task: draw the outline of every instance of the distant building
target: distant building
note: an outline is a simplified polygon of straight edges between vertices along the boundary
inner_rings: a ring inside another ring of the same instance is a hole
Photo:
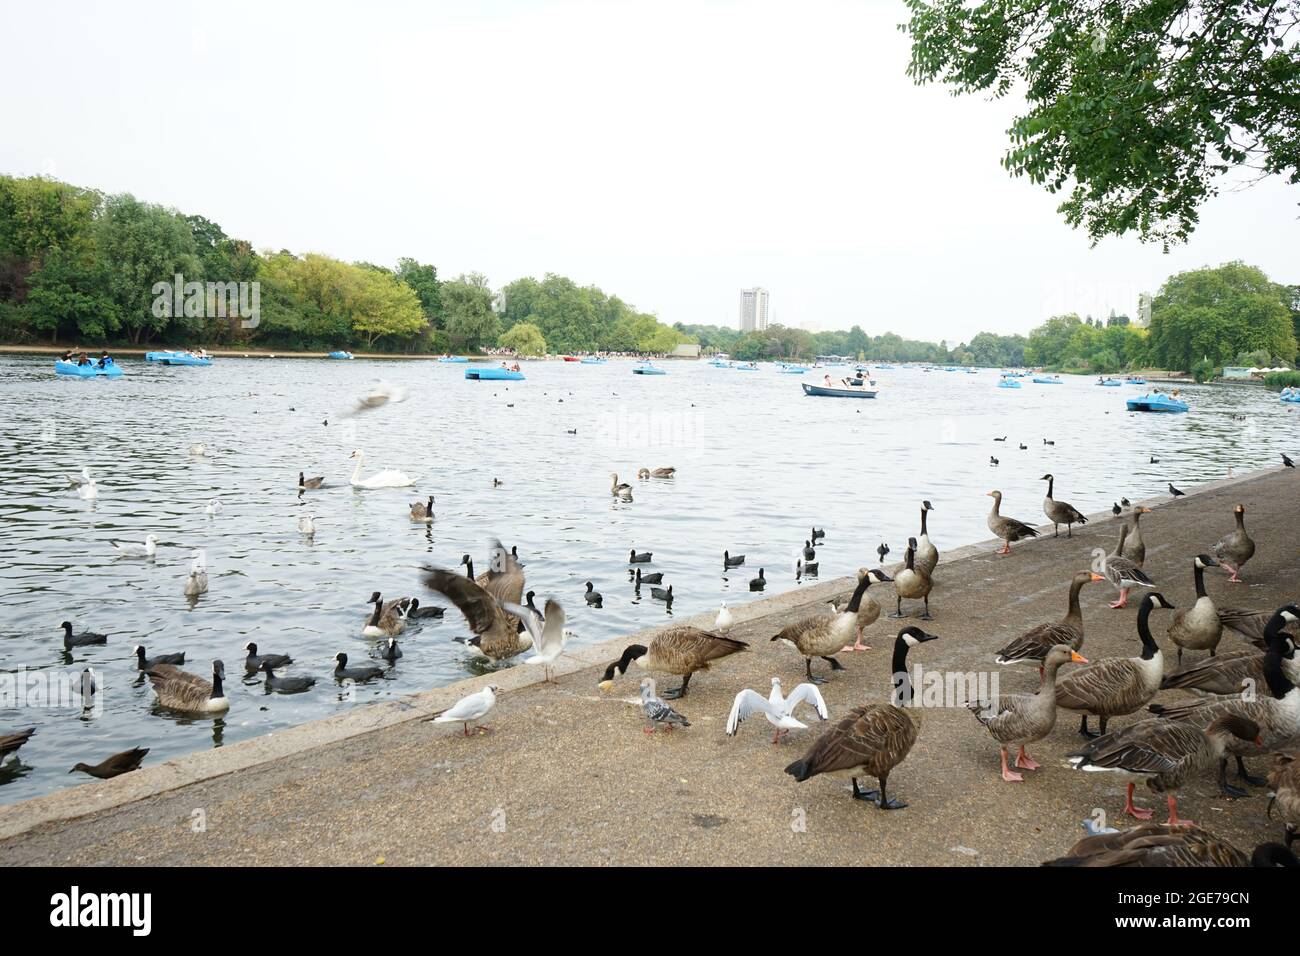
[[[762,331],[768,328],[769,320],[769,293],[761,287],[756,287],[749,289],[742,289],[740,293],[739,316],[739,328],[740,332]]]

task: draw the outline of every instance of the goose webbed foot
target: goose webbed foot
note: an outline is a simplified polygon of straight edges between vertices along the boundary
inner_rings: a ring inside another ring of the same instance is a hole
[[[1086,714],[1081,717],[1079,733],[1089,739],[1094,739],[1102,735],[1099,733],[1090,732],[1088,725],[1088,717]]]
[[[917,619],[922,620],[929,621],[933,619],[927,608]]]
[[[1151,819],[1154,814],[1152,810],[1137,806],[1133,802],[1133,796],[1135,784],[1130,782],[1127,787],[1126,805],[1124,811],[1127,814],[1139,820],[1146,820]]]
[[[879,791],[875,790],[861,790],[858,785],[857,778],[852,778],[852,784],[853,788],[852,795],[854,799],[864,800],[876,803],[879,799]]]
[[[1241,756],[1236,756],[1237,777],[1252,786],[1261,787],[1267,785],[1267,780],[1257,776],[1251,775],[1248,771]]]
[[[1227,767],[1227,761],[1226,757],[1220,760],[1218,778],[1220,791],[1222,795],[1230,798],[1240,798],[1248,796],[1248,791],[1230,784],[1227,781],[1226,771]]]
[[[674,700],[682,698],[685,694],[684,686],[682,687],[669,689],[662,692],[661,697],[664,700]]]
[[[1028,756],[1022,744],[1015,759],[1015,764],[1017,768],[1031,771],[1040,769],[1040,765]]]
[[[833,657],[829,656],[822,656],[822,659],[830,665],[832,671],[836,671],[845,670],[845,667]]]
[[[1008,763],[1008,753],[1006,748],[1001,748],[1001,775],[1003,780],[1007,782],[1023,782],[1023,776],[1010,770]]]

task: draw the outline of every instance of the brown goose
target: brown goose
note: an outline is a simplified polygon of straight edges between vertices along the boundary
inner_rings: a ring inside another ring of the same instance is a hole
[[[1168,627],[1168,636],[1178,647],[1177,663],[1181,666],[1184,649],[1199,650],[1208,650],[1211,657],[1215,656],[1216,650],[1222,635],[1223,626],[1213,601],[1207,594],[1204,583],[1204,568],[1219,564],[1214,558],[1207,554],[1200,554],[1194,560],[1194,580],[1197,598],[1193,606],[1176,612]]]
[[[1275,807],[1284,825],[1286,844],[1289,849],[1300,833],[1300,749],[1275,753],[1273,765],[1268,776],[1268,784],[1273,794],[1268,805],[1267,814],[1271,820]]]
[[[652,469],[642,467],[637,474],[638,478],[671,478],[675,476],[676,467],[660,467]]]
[[[1220,761],[1229,739],[1235,738],[1260,745],[1260,728],[1255,722],[1236,714],[1223,714],[1203,729],[1189,725],[1153,718],[1140,721],[1113,733],[1098,737],[1081,750],[1066,756],[1076,769],[1119,772],[1130,778],[1127,787],[1126,813],[1139,819],[1150,819],[1153,811],[1133,805],[1135,778],[1145,777],[1147,786],[1154,791],[1168,793],[1168,825],[1193,822],[1178,817],[1174,792],[1202,770]]]
[[[1247,641],[1261,650],[1267,649],[1264,637],[1265,628],[1275,613],[1270,610],[1259,611],[1239,608],[1226,608],[1218,607],[1219,618],[1224,627],[1234,631]]]
[[[1043,509],[1045,514],[1054,527],[1054,536],[1059,536],[1059,523],[1067,523],[1067,537],[1072,537],[1072,527],[1074,523],[1086,524],[1088,519],[1080,512],[1070,504],[1053,499],[1054,476],[1048,472],[1040,480],[1048,481],[1048,489],[1043,504]]]
[[[430,523],[434,520],[435,516],[433,508],[434,500],[434,496],[428,495],[426,502],[413,502],[409,504],[410,517],[411,523]]]
[[[1164,670],[1163,656],[1150,631],[1149,618],[1153,608],[1173,609],[1159,592],[1145,595],[1138,609],[1137,628],[1142,645],[1141,656],[1129,658],[1104,658],[1072,671],[1056,683],[1056,702],[1058,707],[1081,712],[1080,733],[1087,737],[1106,735],[1108,718],[1134,713],[1152,700],[1161,686]],[[1096,715],[1099,719],[1099,733],[1095,735],[1088,731],[1088,715]]]
[[[322,487],[324,483],[324,476],[320,476],[309,478],[305,477],[304,472],[300,471],[299,476],[298,485],[300,489],[318,489]]]
[[[1057,645],[1047,653],[1044,663],[1044,678],[1038,692],[1033,695],[1019,694],[1001,695],[995,699],[986,701],[972,700],[967,707],[1001,745],[1002,779],[1008,782],[1022,782],[1024,777],[1008,768],[1008,747],[1019,746],[1015,762],[1018,769],[1035,770],[1040,766],[1025,753],[1025,744],[1045,738],[1054,727],[1056,716],[1055,686],[1057,671],[1066,662],[1089,663],[1067,645]]]
[[[212,680],[209,681],[184,671],[172,665],[158,665],[146,673],[156,694],[159,705],[174,712],[196,714],[214,714],[226,712],[231,705],[223,690],[225,671],[223,661],[215,659],[212,663]]]
[[[931,542],[928,534],[927,515],[933,508],[929,500],[923,500],[920,520],[921,526],[916,548],[915,565],[928,577],[932,577],[939,559],[939,554],[936,547]]]
[[[843,670],[843,666],[832,656],[848,645],[858,626],[857,622],[861,601],[871,581],[869,574],[860,577],[857,587],[845,609],[828,614],[821,613],[808,617],[788,626],[772,637],[770,641],[780,641],[792,647],[805,657],[807,679],[813,684],[825,683],[825,679],[813,676],[811,669],[812,657],[820,657],[830,665],[832,671]]]
[[[1126,607],[1129,590],[1134,587],[1155,587],[1154,582],[1130,559],[1122,555],[1129,528],[1126,524],[1120,527],[1119,538],[1114,551],[1101,558],[1102,574],[1119,590],[1120,595],[1117,601],[1111,603],[1110,607],[1116,609]],[[1100,548],[1093,553],[1100,555]]]
[[[1194,825],[1184,823],[1173,827],[1163,824],[1145,824],[1115,832],[1086,837],[1074,845],[1066,856],[1047,861],[1042,865],[1060,867],[1199,867],[1298,866],[1295,856],[1279,844],[1261,844],[1250,858],[1233,845]]]
[[[1245,505],[1239,504],[1233,509],[1236,525],[1234,530],[1219,541],[1211,550],[1222,566],[1231,573],[1230,581],[1241,583],[1239,573],[1244,565],[1255,553],[1256,545],[1245,529],[1244,522]]]
[[[878,619],[882,609],[880,605],[869,593],[864,591],[857,615],[857,626],[855,643],[850,647],[845,647],[843,652],[851,652],[871,649],[870,645],[866,645],[861,642],[864,630],[872,625]],[[860,581],[869,575],[882,582],[892,582],[892,579],[883,570],[875,569],[859,568],[858,577]],[[832,606],[838,611],[841,607],[833,602]]]
[[[852,796],[856,799],[869,800],[885,811],[907,807],[906,802],[886,796],[888,774],[906,758],[918,737],[921,726],[921,708],[912,705],[912,688],[908,674],[906,659],[909,649],[919,643],[938,638],[914,626],[907,626],[900,631],[895,642],[890,671],[891,695],[889,704],[870,704],[855,708],[832,728],[820,736],[805,756],[786,767],[785,772],[801,782],[822,774],[848,776],[852,783]],[[861,791],[858,786],[858,776],[873,776],[879,781],[879,790]]]
[[[100,779],[109,779],[128,772],[138,769],[145,755],[149,752],[149,748],[141,748],[137,747],[114,755],[95,765],[89,765],[83,762],[78,762],[68,773],[83,772]]]
[[[1191,690],[1202,694],[1223,695],[1237,694],[1266,686],[1263,667],[1265,654],[1251,649],[1246,649],[1206,659],[1170,674],[1162,683],[1162,688]],[[1283,673],[1293,683],[1300,684],[1300,656],[1295,653],[1295,643],[1285,636],[1284,628],[1293,620],[1300,620],[1300,608],[1289,604],[1275,612],[1268,612],[1270,621],[1276,617],[1275,632],[1284,640],[1279,645]]]
[[[37,729],[33,727],[13,734],[0,736],[0,760],[15,752],[27,742]]]
[[[1000,514],[1000,508],[1002,500],[1002,492],[997,490],[986,493],[993,498],[994,502],[987,520],[987,526],[993,534],[1004,542],[1004,546],[996,553],[1003,554],[1009,554],[1011,542],[1038,536],[1037,530],[1021,521]]]
[[[1133,510],[1131,528],[1127,539],[1122,548],[1121,554],[1139,567],[1144,565],[1146,550],[1140,526],[1141,515],[1151,513],[1152,509],[1144,507],[1138,507]]]
[[[412,599],[405,597],[383,602],[381,592],[375,591],[369,600],[374,606],[373,611],[368,615],[361,635],[368,637],[385,637],[396,636],[404,631],[406,624],[404,612]]]
[[[475,636],[464,643],[484,656],[495,661],[512,657],[532,647],[532,639],[526,631],[521,632],[519,618],[502,608],[502,601],[518,605],[523,587],[523,576],[514,562],[514,571],[501,572],[502,576],[482,586],[470,578],[442,568],[427,568],[424,580],[426,587],[447,597],[463,614]],[[505,592],[515,596],[504,597]],[[504,552],[510,565],[508,552]]]
[[[665,691],[661,696],[665,699],[677,699],[685,696],[691,676],[696,671],[709,669],[712,662],[747,649],[748,645],[744,642],[714,634],[689,625],[682,625],[669,628],[657,634],[647,646],[637,644],[629,645],[619,659],[608,666],[599,687],[603,690],[609,690],[616,675],[625,674],[633,662],[645,670],[683,676],[680,688]]]
[[[920,616],[920,620],[931,620],[928,604],[928,598],[932,589],[932,579],[915,565],[916,538],[909,538],[903,567],[896,573],[894,580],[896,599],[896,612],[890,616],[896,619],[905,617],[900,606],[903,599],[924,599],[924,613]]]
[[[1060,622],[1039,624],[1008,643],[997,654],[996,663],[1006,665],[1021,661],[1038,661],[1040,665],[1052,647],[1062,643],[1077,651],[1081,649],[1084,641],[1083,621],[1079,603],[1080,592],[1084,584],[1105,579],[1094,572],[1082,571],[1075,574],[1071,581],[1066,615]]]

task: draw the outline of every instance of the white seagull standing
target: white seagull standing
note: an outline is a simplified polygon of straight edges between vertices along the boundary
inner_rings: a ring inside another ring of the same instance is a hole
[[[793,729],[802,729],[808,726],[792,716],[799,703],[809,703],[815,708],[820,719],[825,721],[829,716],[828,709],[817,687],[810,683],[802,683],[796,686],[788,697],[783,697],[779,678],[772,678],[770,696],[765,700],[758,692],[748,689],[742,690],[735,698],[726,723],[726,733],[731,736],[735,735],[741,722],[755,713],[762,712],[775,729],[772,744],[778,743],[780,736]]]
[[[450,723],[459,722],[463,723],[463,734],[469,737],[468,722],[478,722],[491,711],[496,702],[497,685],[489,685],[482,690],[465,697],[451,707],[425,720]],[[490,727],[482,726],[482,730],[490,730]]]
[[[158,537],[153,534],[147,535],[143,544],[132,543],[111,539],[110,544],[116,549],[119,557],[141,557],[151,559],[155,557]]]
[[[554,599],[547,599],[544,608],[544,618],[529,608],[502,601],[502,609],[520,618],[532,639],[534,653],[525,660],[525,664],[543,665],[546,683],[555,683],[552,674],[552,666],[562,653],[569,634],[564,628],[565,616],[563,609]]]
[[[715,630],[725,633],[730,630],[734,623],[734,619],[732,613],[727,607],[724,600],[715,620]]]

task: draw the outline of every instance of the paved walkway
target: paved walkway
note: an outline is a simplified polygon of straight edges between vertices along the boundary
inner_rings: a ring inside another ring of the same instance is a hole
[[[848,592],[846,579],[741,608],[733,634],[752,648],[695,677],[682,708],[693,727],[671,734],[643,735],[633,676],[620,679],[613,696],[600,695],[598,661],[616,657],[612,644],[588,651],[562,671],[559,685],[536,684],[535,668],[514,668],[494,678],[507,688],[493,717],[494,732],[470,737],[413,718],[486,682],[477,679],[354,716],[228,747],[0,810],[0,862],[11,864],[602,864],[827,864],[1032,865],[1062,851],[1082,835],[1079,822],[1099,806],[1119,822],[1123,785],[1109,775],[1072,772],[1062,758],[1081,741],[1069,713],[1030,753],[1044,765],[1021,785],[1001,782],[994,743],[966,709],[928,709],[918,744],[889,784],[911,807],[887,814],[849,797],[848,782],[822,777],[798,784],[781,769],[803,752],[817,730],[801,731],[773,747],[766,722],[756,717],[732,740],[722,732],[731,699],[742,686],[766,691],[771,676],[780,676],[788,689],[801,680],[803,659],[768,638],[828,595]],[[1097,516],[1071,540],[1047,536],[1000,557],[989,542],[945,555],[937,574],[929,629],[943,638],[915,651],[911,664],[964,671],[992,668],[993,652],[1011,635],[1064,613],[1066,581],[1087,565],[1092,548],[1112,546],[1119,526],[1108,514]],[[1264,608],[1300,598],[1300,474],[1278,469],[1162,503],[1142,523],[1148,546],[1147,570],[1173,604],[1184,605],[1193,597],[1191,559],[1232,527],[1232,505],[1242,501],[1258,550],[1240,586],[1213,570],[1206,577],[1211,595],[1227,604]],[[1281,828],[1265,820],[1265,793],[1227,802],[1207,775],[1180,796],[1180,811],[1244,847],[1276,837]],[[870,631],[871,652],[841,655],[846,668],[822,688],[835,718],[862,702],[886,699],[894,622],[883,618]],[[1087,657],[1137,654],[1135,607],[1112,612],[1110,585],[1093,584],[1083,594]],[[1038,674],[1030,667],[999,668],[1003,690],[1034,689]],[[1164,612],[1157,612],[1155,634],[1164,645]]]

